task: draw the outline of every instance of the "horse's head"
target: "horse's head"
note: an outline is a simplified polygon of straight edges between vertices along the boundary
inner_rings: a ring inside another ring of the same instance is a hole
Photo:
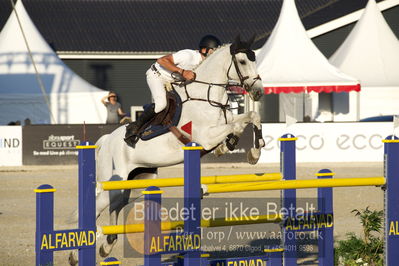
[[[254,42],[255,36],[252,37],[249,41],[245,42],[240,40],[240,35],[235,40],[230,47],[230,53],[232,56],[232,62],[230,66],[228,71],[228,75],[229,79],[236,81],[248,92],[250,96],[253,100],[258,101],[262,97],[263,93],[263,85],[259,75],[257,72],[255,58],[255,53],[251,50],[251,46]]]

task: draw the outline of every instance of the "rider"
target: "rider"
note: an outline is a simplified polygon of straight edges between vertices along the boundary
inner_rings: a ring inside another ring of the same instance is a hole
[[[184,49],[175,53],[166,55],[158,59],[146,72],[147,80],[155,105],[148,108],[145,111],[137,120],[127,126],[126,131],[125,140],[129,139],[130,137],[137,136],[140,127],[153,118],[158,113],[166,108],[167,104],[165,84],[174,81],[173,73],[177,72],[186,80],[195,80],[195,74],[192,70],[201,63],[203,59],[214,51],[221,43],[219,39],[212,35],[206,35],[199,41],[199,50]]]

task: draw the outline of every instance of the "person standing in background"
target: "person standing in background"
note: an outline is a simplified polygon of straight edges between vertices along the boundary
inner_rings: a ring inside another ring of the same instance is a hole
[[[119,123],[121,117],[127,116],[125,115],[127,114],[122,111],[121,105],[117,100],[117,96],[114,92],[110,91],[108,95],[102,98],[101,101],[107,109],[107,117],[106,124],[114,124]]]

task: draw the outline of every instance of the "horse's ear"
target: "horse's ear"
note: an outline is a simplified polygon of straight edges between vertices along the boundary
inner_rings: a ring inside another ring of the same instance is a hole
[[[239,33],[236,37],[234,42],[238,44],[241,42],[241,38]]]
[[[241,42],[240,39],[240,34],[238,34],[233,42],[230,47],[230,52],[232,55],[236,53],[236,51],[238,48]]]

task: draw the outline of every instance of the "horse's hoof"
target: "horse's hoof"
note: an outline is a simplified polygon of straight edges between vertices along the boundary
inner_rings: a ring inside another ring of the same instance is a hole
[[[249,164],[253,165],[257,163],[260,157],[260,149],[251,148],[247,153],[247,160]]]
[[[108,235],[107,238],[107,244],[103,243],[99,249],[99,253],[101,257],[107,257],[111,252],[117,241],[117,235]]]
[[[208,189],[207,185],[203,184],[201,184],[201,194],[202,198],[200,199],[203,199],[203,196],[207,196],[209,195],[208,190]]]
[[[225,144],[221,144],[219,145],[218,145],[216,149],[214,150],[214,154],[217,158],[218,157],[227,153],[228,151],[228,150]]]
[[[101,257],[107,257],[108,256],[110,252],[106,252],[104,246],[105,245],[101,245],[101,247],[99,249],[99,253]]]
[[[78,264],[78,260],[75,255],[74,252],[70,252],[68,260],[69,261],[69,265],[74,266],[76,266]]]
[[[111,245],[115,243],[116,240],[117,242],[118,235],[116,234],[111,234],[113,235],[108,235],[107,238],[107,243]]]
[[[260,148],[266,147],[265,146],[265,142],[263,138],[261,139],[259,139],[259,144]]]

